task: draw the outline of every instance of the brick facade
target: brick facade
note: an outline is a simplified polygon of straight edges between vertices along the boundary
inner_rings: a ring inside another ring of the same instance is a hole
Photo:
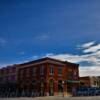
[[[34,91],[40,95],[58,95],[62,93],[63,91],[67,96],[67,92],[72,92],[73,87],[74,88],[77,88],[79,84],[78,81],[79,81],[79,77],[78,64],[68,63],[70,62],[65,62],[49,58],[44,58],[35,62],[27,63],[20,65],[18,73],[18,79],[20,86],[23,89],[21,90],[28,91]],[[43,71],[43,73],[41,73],[41,69]],[[67,91],[67,88],[69,88],[69,91]],[[44,68],[42,69],[40,68]],[[70,85],[71,83],[71,87]],[[27,86],[27,90],[26,88]]]
[[[68,93],[72,94],[73,89],[77,88],[79,85],[79,71],[78,69],[79,65],[77,64],[72,63],[58,60],[46,57],[47,58],[44,58],[37,60],[21,64],[16,65],[11,67],[8,67],[0,69],[0,80],[4,81],[2,82],[8,81],[10,82],[15,81],[17,85],[16,87],[18,92],[22,93],[26,92],[27,93],[31,93],[37,96],[52,95],[59,95],[63,93],[65,94],[63,95],[68,95]]]

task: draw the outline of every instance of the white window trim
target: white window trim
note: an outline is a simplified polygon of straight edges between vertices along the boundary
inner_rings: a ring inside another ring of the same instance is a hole
[[[54,75],[54,67],[52,66],[50,66],[50,75]],[[52,69],[52,70],[51,71],[51,69]]]

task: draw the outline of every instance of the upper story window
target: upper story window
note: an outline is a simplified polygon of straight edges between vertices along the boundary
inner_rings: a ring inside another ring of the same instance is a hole
[[[24,74],[24,70],[22,70],[24,69],[20,70],[20,77],[23,78]]]
[[[62,67],[59,67],[58,70],[58,75],[61,76],[62,74]]]
[[[20,70],[19,73],[21,77],[23,74],[23,70]]]
[[[13,73],[13,68],[11,66],[9,69],[10,74],[11,73]]]
[[[68,79],[73,79],[73,71],[68,71],[67,75]]]
[[[54,75],[54,67],[52,66],[50,66],[50,75]]]
[[[73,77],[77,77],[78,76],[78,72],[76,71],[73,72]]]
[[[32,71],[32,75],[35,76],[36,74],[36,67],[33,67]]]
[[[4,73],[3,69],[1,69],[1,75],[5,74]]]
[[[15,81],[16,79],[15,75],[11,75],[13,76],[10,76],[10,81]]]
[[[10,68],[6,69],[6,74],[9,74],[9,69]]]
[[[44,66],[41,66],[40,69],[40,75],[44,75]]]
[[[15,73],[16,71],[16,67],[13,67],[12,69],[12,73]]]
[[[97,86],[99,85],[99,81],[98,80],[94,80],[94,85]]]
[[[30,69],[28,67],[26,70],[26,76],[29,77],[29,75]]]

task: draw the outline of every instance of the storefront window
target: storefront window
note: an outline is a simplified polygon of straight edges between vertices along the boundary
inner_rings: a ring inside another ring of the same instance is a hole
[[[58,83],[58,92],[63,92],[63,87],[62,80],[59,80]]]
[[[50,96],[53,96],[54,94],[54,84],[53,80],[50,80],[50,87],[49,92]]]

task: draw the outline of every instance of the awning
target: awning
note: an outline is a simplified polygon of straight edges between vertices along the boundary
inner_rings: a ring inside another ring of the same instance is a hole
[[[72,80],[66,80],[67,83],[80,83],[80,81]]]

